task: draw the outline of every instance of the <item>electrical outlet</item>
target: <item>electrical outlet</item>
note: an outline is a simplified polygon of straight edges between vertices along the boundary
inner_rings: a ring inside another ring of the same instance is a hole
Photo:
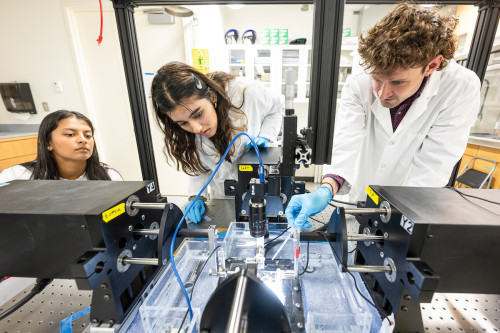
[[[49,106],[47,102],[42,102],[42,104],[44,111],[49,112],[50,110]]]

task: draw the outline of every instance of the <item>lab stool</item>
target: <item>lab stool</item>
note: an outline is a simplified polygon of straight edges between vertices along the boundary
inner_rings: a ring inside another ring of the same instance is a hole
[[[496,161],[480,157],[472,157],[469,161],[465,166],[460,172],[456,180],[456,187],[461,187],[465,185],[471,188],[490,188],[491,182],[493,177],[492,176],[497,167],[497,163]],[[480,160],[492,163],[492,167],[489,173],[482,172],[473,168],[475,163],[471,163],[476,160]],[[470,167],[468,166],[473,165]]]

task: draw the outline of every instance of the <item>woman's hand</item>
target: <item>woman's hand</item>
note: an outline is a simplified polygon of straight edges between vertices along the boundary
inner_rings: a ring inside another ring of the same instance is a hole
[[[270,140],[264,137],[258,136],[257,137],[253,139],[258,148],[266,148],[269,146],[269,142]],[[253,146],[251,141],[248,141],[246,145],[246,148],[249,148]]]
[[[184,214],[186,214],[186,212],[190,206],[192,206],[186,216],[191,222],[196,223],[196,224],[200,222],[203,215],[205,211],[205,207],[204,202],[200,199],[195,200],[197,201],[190,201],[186,206],[184,209]]]

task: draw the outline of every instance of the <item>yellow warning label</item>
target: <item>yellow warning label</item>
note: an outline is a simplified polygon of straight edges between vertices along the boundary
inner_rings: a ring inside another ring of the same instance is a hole
[[[125,213],[125,203],[122,203],[118,205],[114,207],[113,207],[102,213],[102,217],[103,221],[107,223],[108,222],[120,215],[124,213]]]
[[[368,186],[365,192],[367,193],[369,197],[373,200],[376,205],[378,205],[380,200],[378,195]]]
[[[251,165],[240,165],[239,167],[239,171],[253,171],[253,169]]]
[[[207,73],[210,72],[209,57],[209,53],[208,49],[193,49],[192,52],[193,63],[193,67],[194,67],[203,73]]]

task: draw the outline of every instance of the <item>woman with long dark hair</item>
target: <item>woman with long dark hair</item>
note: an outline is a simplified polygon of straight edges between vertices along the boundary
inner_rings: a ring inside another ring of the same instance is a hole
[[[215,72],[205,75],[189,65],[178,62],[171,62],[159,69],[152,82],[152,98],[155,117],[164,135],[164,151],[166,158],[175,161],[177,168],[192,176],[188,192],[191,200],[197,195],[207,181],[234,137],[243,130],[250,135],[260,147],[267,147],[270,142],[275,142],[281,127],[284,106],[282,96],[273,92],[258,81],[251,81],[223,72]],[[224,198],[224,179],[237,179],[237,162],[249,148],[249,140],[245,137],[240,137],[230,149],[210,187],[210,198]],[[204,192],[202,200],[196,201],[187,218],[196,223],[200,222],[205,209],[204,204],[208,193]]]
[[[38,137],[37,156],[35,160],[11,167],[0,173],[0,183],[17,179],[24,180],[32,179],[49,180],[123,180],[118,172],[100,161],[93,137],[94,129],[90,120],[80,113],[73,111],[60,110],[49,114],[42,121],[39,128]]]

